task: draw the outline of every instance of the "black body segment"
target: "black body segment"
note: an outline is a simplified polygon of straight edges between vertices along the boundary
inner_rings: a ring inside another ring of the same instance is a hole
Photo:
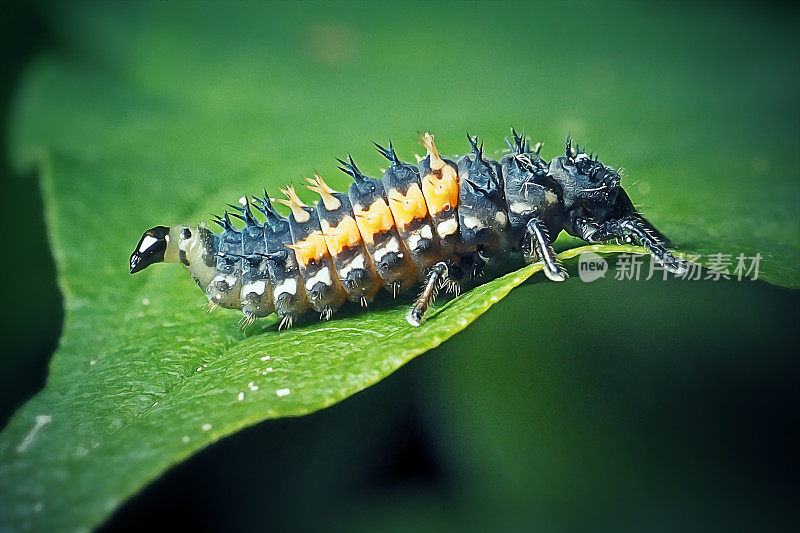
[[[216,262],[216,275],[207,288],[206,293],[212,305],[233,309],[240,308],[241,277],[242,233],[235,228],[230,220],[227,210],[222,217],[215,220],[223,229],[220,239]]]
[[[538,151],[531,151],[527,145],[523,146],[518,139],[514,149],[500,160],[501,169],[504,180],[504,194],[508,210],[509,222],[515,249],[519,249],[518,244],[524,235],[528,221],[535,218],[543,222],[550,229],[557,229],[560,212],[559,199],[561,195],[560,186],[548,174],[548,165],[539,155]]]
[[[294,320],[304,314],[308,307],[308,301],[295,255],[289,247],[293,243],[288,220],[277,213],[272,205],[269,197],[265,190],[263,199],[255,199],[260,210],[265,216],[264,228],[265,232],[265,243],[269,257],[265,258],[273,292],[273,303],[277,313],[281,320],[280,326],[291,327]]]
[[[502,169],[496,161],[484,157],[482,145],[478,147],[477,138],[468,136],[473,152],[460,158],[457,163],[459,184],[458,219],[461,239],[459,253],[477,253],[477,260],[487,261],[501,258],[509,253],[508,217],[503,192]]]
[[[268,263],[265,259],[267,252],[265,236],[265,227],[258,223],[253,214],[248,200],[244,197],[242,207],[234,206],[242,213],[241,218],[246,224],[242,229],[241,298],[242,312],[246,321],[251,322],[256,318],[267,316],[275,311],[273,290],[268,269]]]
[[[508,142],[512,152],[502,157],[500,162],[504,183],[504,197],[507,205],[512,245],[514,249],[521,252],[525,261],[530,262],[540,259],[551,265],[555,262],[550,235],[557,235],[560,230],[561,218],[561,186],[548,175],[548,165],[539,155],[541,143],[531,150],[523,135],[519,135],[512,129],[514,143]]]

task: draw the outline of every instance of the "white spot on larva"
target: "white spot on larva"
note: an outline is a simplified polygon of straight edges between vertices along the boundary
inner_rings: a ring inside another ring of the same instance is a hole
[[[357,269],[365,269],[365,258],[363,254],[359,254],[359,255],[351,260],[339,273],[339,278],[346,278],[352,270]]]
[[[181,440],[182,440],[183,443],[188,443],[190,440],[189,436],[183,436]]]
[[[458,224],[456,218],[451,218],[442,222],[437,225],[437,232],[441,238],[453,234],[458,230]]]
[[[255,294],[259,296],[264,294],[266,288],[266,284],[264,280],[259,280],[259,281],[252,283],[247,284],[242,286],[241,294],[245,297],[251,294]]]
[[[266,282],[263,280],[259,280],[253,284],[254,288],[253,289],[257,294],[261,295],[265,292],[266,288]]]
[[[210,423],[206,423],[202,425],[201,428],[204,431],[208,431],[212,429],[212,425]]]
[[[35,418],[34,425],[30,432],[26,435],[16,449],[17,453],[22,453],[26,451],[28,447],[32,444],[35,439],[38,432],[46,425],[52,421],[52,417],[48,415],[37,415]]]
[[[531,206],[523,202],[516,201],[512,203],[509,207],[509,209],[512,213],[519,214],[523,213],[527,211],[531,210]]]
[[[273,370],[273,368],[272,367],[268,367],[267,369],[266,367],[266,372],[272,372]]]
[[[507,215],[503,212],[502,211],[498,211],[495,216],[495,220],[501,227],[506,225],[508,223],[508,219]]]
[[[294,278],[290,278],[283,281],[276,286],[275,291],[276,296],[280,296],[282,294],[287,294],[292,295],[296,294],[297,288],[297,283]]]
[[[323,267],[313,276],[306,280],[305,285],[306,289],[310,291],[314,286],[316,284],[320,282],[327,286],[331,284],[332,280],[330,274],[330,269],[327,267]]]
[[[240,401],[244,400],[245,394],[244,396],[244,392],[239,392],[237,398]]]
[[[203,367],[201,366],[200,366],[196,368],[196,372],[198,372],[202,371]]]
[[[267,355],[260,358],[261,361],[266,361],[270,359],[270,357],[271,356]]]
[[[218,274],[213,279],[211,283],[213,286],[220,282],[224,282],[228,287],[233,287],[237,281],[237,277],[231,274],[230,275]]]
[[[276,390],[276,394],[278,397],[282,397],[287,395],[291,392],[289,388],[282,388]]]
[[[419,231],[415,231],[409,236],[408,241],[408,245],[409,249],[414,250],[418,247],[419,243],[422,239],[421,234],[420,236]]]
[[[240,205],[245,206],[247,205],[247,201],[246,197],[242,196],[244,197],[240,197],[238,201]]]
[[[399,250],[399,243],[396,238],[392,237],[387,244],[375,251],[375,262],[380,262],[386,254],[392,252],[397,253]]]
[[[90,362],[90,366],[94,366],[96,364],[96,360],[91,360]]]
[[[149,298],[146,297],[142,299],[142,304],[146,306],[150,305],[151,301],[150,302]]]
[[[412,232],[408,240],[408,248],[411,250],[416,250],[423,239],[432,239],[432,229],[430,225],[426,225],[413,232]]]
[[[147,234],[143,239],[140,245],[138,252],[142,253],[155,243],[157,242],[157,239]]]
[[[482,228],[483,226],[482,222],[478,218],[471,216],[466,216],[463,220],[464,226],[469,229]]]
[[[156,406],[160,403],[157,401],[153,403],[151,407],[151,408]]]

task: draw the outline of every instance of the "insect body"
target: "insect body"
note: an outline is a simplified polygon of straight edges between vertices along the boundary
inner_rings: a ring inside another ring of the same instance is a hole
[[[212,307],[242,309],[244,324],[275,312],[280,318],[279,328],[288,327],[310,308],[327,320],[347,300],[367,306],[382,287],[396,296],[422,282],[424,289],[407,314],[407,322],[418,327],[436,291],[443,285],[457,291],[460,283],[481,273],[487,265],[500,261],[516,250],[526,262],[543,261],[546,277],[563,282],[568,275],[556,258],[551,244],[561,230],[592,243],[615,239],[641,243],[668,272],[683,273],[687,267],[668,250],[668,240],[635,209],[614,170],[573,146],[568,138],[564,155],[547,162],[540,155],[540,143],[531,148],[526,138],[512,130],[513,142],[509,141],[510,152],[497,162],[485,156],[477,138],[468,136],[472,152],[455,161],[441,157],[430,134],[423,134],[421,141],[428,154],[415,166],[400,160],[390,142],[387,148],[376,145],[389,164],[381,179],[365,176],[350,157],[339,168],[354,179],[347,193],[333,191],[317,173],[307,186],[321,196],[316,206],[304,205],[292,186],[282,191],[287,198],[278,200],[292,211],[288,218],[276,212],[266,191],[263,198],[241,199],[232,212],[214,218],[224,231],[218,236],[203,225],[156,226],[144,233],[130,259],[131,274],[157,262],[181,262],[206,295]],[[253,206],[265,216],[261,223],[253,213]],[[244,228],[235,227],[230,217],[243,221]]]

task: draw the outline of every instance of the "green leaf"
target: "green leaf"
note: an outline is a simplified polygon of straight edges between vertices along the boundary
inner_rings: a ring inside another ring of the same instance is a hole
[[[671,11],[659,12],[663,33],[678,25],[689,34],[684,47],[664,50],[659,39],[641,36],[634,28],[653,17],[629,6],[587,12],[587,16],[615,22],[619,30],[610,42],[603,24],[577,32],[564,47],[560,11],[511,5],[516,17],[495,17],[502,5],[478,13],[446,5],[424,6],[425,16],[345,6],[245,6],[234,14],[217,7],[195,11],[183,5],[92,5],[51,10],[52,23],[60,48],[34,62],[22,85],[13,127],[13,153],[21,169],[35,164],[41,176],[48,229],[66,309],[64,332],[44,390],[23,406],[0,436],[0,524],[19,529],[85,530],[101,522],[125,499],[166,469],[218,439],[264,419],[305,414],[348,398],[459,331],[540,268],[536,264],[489,282],[441,306],[421,328],[410,328],[403,318],[405,302],[364,314],[346,311],[332,321],[277,333],[269,319],[242,334],[232,313],[203,314],[202,297],[179,268],[154,268],[130,278],[126,261],[142,230],[154,225],[196,221],[245,194],[275,187],[318,168],[329,182],[344,188],[331,158],[350,152],[373,175],[380,163],[368,143],[390,136],[404,158],[414,153],[414,131],[430,128],[444,152],[464,151],[463,131],[480,132],[496,156],[510,121],[548,142],[547,157],[557,155],[568,132],[602,153],[604,161],[626,163],[630,193],[649,218],[688,253],[762,254],[760,277],[783,286],[800,286],[799,193],[798,167],[796,120],[798,104],[787,78],[795,74],[789,64],[770,70],[762,57],[781,57],[764,39],[754,48],[727,41],[704,48],[708,26]],[[769,105],[759,97],[764,70],[772,76]],[[736,70],[715,55],[722,46],[737,59]],[[692,66],[697,57],[716,60],[699,71]],[[520,43],[535,17],[539,33]],[[575,239],[561,238],[559,249],[575,245]],[[611,246],[596,249],[608,252],[633,250]],[[442,38],[442,20],[452,32]]]

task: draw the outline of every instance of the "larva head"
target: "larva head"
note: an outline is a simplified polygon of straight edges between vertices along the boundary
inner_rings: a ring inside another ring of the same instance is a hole
[[[141,238],[136,248],[131,255],[130,260],[130,273],[132,274],[140,271],[152,264],[164,261],[170,238],[170,228],[165,226],[156,226],[146,231]]]

